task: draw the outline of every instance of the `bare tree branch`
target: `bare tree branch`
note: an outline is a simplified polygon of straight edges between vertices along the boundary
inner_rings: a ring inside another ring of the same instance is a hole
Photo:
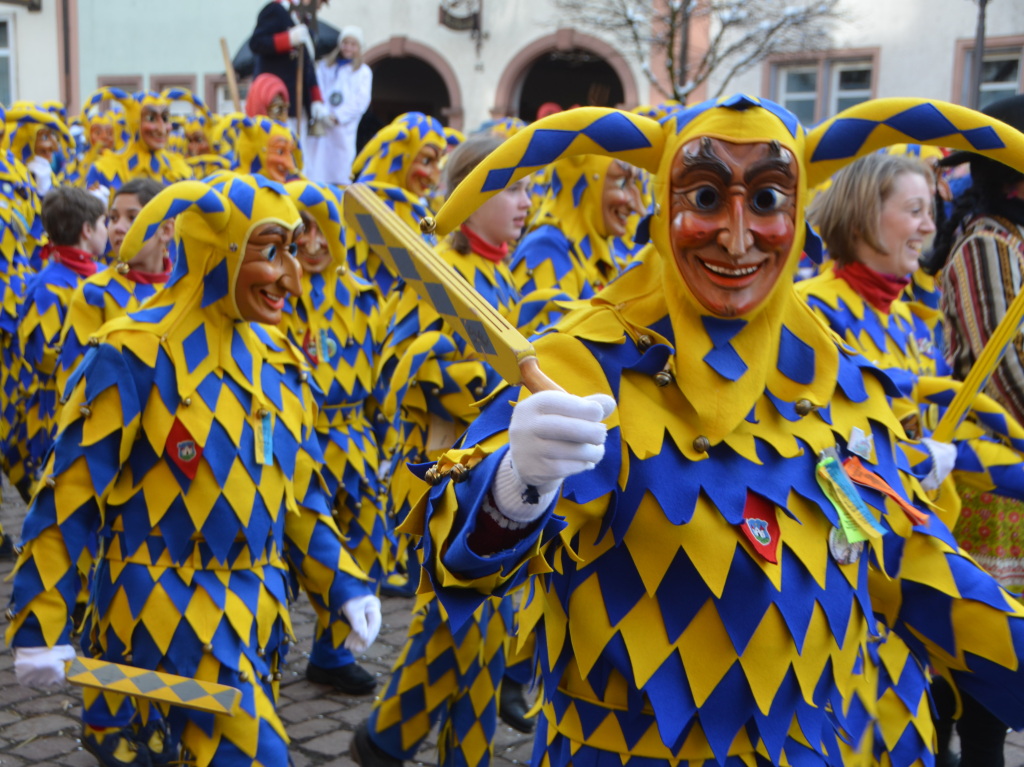
[[[843,16],[839,9],[840,0],[642,0],[555,0],[556,7],[578,28],[603,33],[616,39],[640,65],[647,79],[663,96],[683,101],[696,89],[713,78],[718,84],[716,95],[723,94],[732,79],[770,57],[782,53],[821,50],[830,46],[832,25]],[[707,49],[695,56],[702,41],[695,39],[694,30],[698,23],[708,23]],[[657,72],[652,69],[652,59],[664,62]]]

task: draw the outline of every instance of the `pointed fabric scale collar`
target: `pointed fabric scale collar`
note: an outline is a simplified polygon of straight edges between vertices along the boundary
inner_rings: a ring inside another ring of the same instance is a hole
[[[699,434],[709,438],[712,446],[737,430],[766,391],[787,402],[806,399],[819,408],[830,402],[837,382],[839,352],[833,335],[789,287],[775,297],[772,305],[739,323],[693,312],[691,299],[684,295],[679,275],[664,275],[660,256],[651,249],[644,250],[637,265],[607,287],[592,304],[611,306],[626,326],[637,328],[637,337],[664,317],[671,316],[671,333],[663,339],[672,346],[676,337],[687,339],[687,356],[706,361],[679,371],[674,355],[668,362],[676,384],[694,409],[688,420],[689,441]],[[679,307],[670,316],[669,306]],[[673,262],[663,269],[676,269]],[[795,351],[799,359],[790,358]]]

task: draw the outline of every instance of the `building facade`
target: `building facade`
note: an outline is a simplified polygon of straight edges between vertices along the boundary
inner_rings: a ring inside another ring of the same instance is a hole
[[[364,28],[367,62],[374,70],[372,118],[382,123],[411,108],[430,112],[451,126],[469,131],[489,119],[510,115],[532,120],[541,104],[554,101],[563,107],[585,104],[631,107],[662,100],[646,79],[640,63],[619,50],[615,41],[593,30],[570,26],[549,0],[334,0],[320,12],[320,20],[336,28],[352,24]],[[153,89],[176,85],[192,88],[218,111],[230,111],[222,37],[231,58],[244,48],[263,0],[0,0],[0,101],[62,99],[74,112],[98,85]],[[966,104],[978,4],[969,0],[846,0],[828,50],[775,57],[732,79],[725,90],[765,96],[784,103],[811,125],[862,99],[886,96],[919,96]],[[989,0],[985,58],[982,70],[983,101],[1024,90],[1024,1]],[[716,93],[721,84],[713,78],[695,98]]]

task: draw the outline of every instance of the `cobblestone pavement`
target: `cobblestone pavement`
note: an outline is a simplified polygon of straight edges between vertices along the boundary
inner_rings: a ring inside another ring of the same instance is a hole
[[[300,648],[309,648],[315,615],[304,598],[293,610],[293,624],[300,644],[290,655],[282,684],[279,710],[292,741],[291,754],[295,767],[351,767],[355,764],[348,755],[349,742],[354,728],[368,717],[373,698],[357,698],[330,692],[328,688],[312,684],[303,677],[306,659]],[[80,724],[81,694],[75,687],[48,693],[19,686],[15,679],[12,654],[5,649],[0,652],[0,766],[92,767],[96,760],[81,748],[77,739]],[[378,690],[384,689],[392,663],[402,647],[410,619],[411,599],[385,598],[383,605],[383,626],[377,642],[359,661],[380,679]],[[501,724],[495,747],[494,767],[529,763],[533,739]],[[19,531],[25,508],[15,492],[5,485],[0,510],[0,522],[7,531]],[[1005,753],[1007,767],[1024,767],[1024,734],[1010,734]],[[6,609],[12,587],[8,579],[13,562],[0,559],[0,610]],[[418,754],[416,765],[437,765],[436,731]]]

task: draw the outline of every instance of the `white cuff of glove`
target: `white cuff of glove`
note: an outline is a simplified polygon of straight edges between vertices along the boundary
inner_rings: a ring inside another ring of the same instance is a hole
[[[75,657],[74,647],[65,644],[52,647],[14,647],[14,665],[17,680],[21,685],[35,687],[63,686],[66,678],[66,663]]]
[[[499,513],[510,520],[524,525],[540,518],[559,492],[562,482],[558,480],[536,485],[529,485],[521,479],[512,462],[511,453],[506,453],[495,476],[492,486],[492,494]]]
[[[957,456],[957,449],[955,445],[945,442],[940,442],[926,437],[921,439],[921,443],[927,448],[932,458],[932,467],[929,473],[921,482],[922,487],[927,491],[937,490],[941,484],[954,468]]]
[[[348,600],[342,606],[342,613],[349,622],[351,630],[344,642],[344,647],[355,653],[363,652],[370,647],[378,635],[382,621],[380,599],[374,595],[366,595]]]

